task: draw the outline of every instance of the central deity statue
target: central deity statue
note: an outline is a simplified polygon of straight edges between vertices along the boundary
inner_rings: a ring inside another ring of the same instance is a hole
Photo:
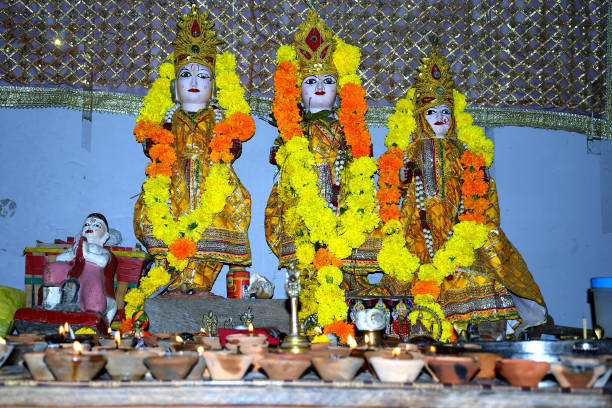
[[[172,97],[176,105],[167,112],[161,125],[174,136],[170,151],[164,157],[152,156],[155,147],[148,138],[143,141],[146,154],[157,159],[174,155],[175,159],[171,165],[168,174],[170,179],[167,200],[158,200],[169,204],[173,221],[182,231],[174,236],[175,243],[185,243],[187,250],[181,251],[180,245],[176,244],[176,255],[184,253],[181,268],[175,268],[169,290],[185,292],[206,292],[210,290],[224,264],[230,264],[230,274],[251,264],[251,254],[247,231],[250,223],[251,205],[250,195],[238,178],[232,167],[232,163],[241,153],[241,141],[248,138],[231,137],[231,131],[238,127],[235,123],[222,127],[220,123],[227,119],[213,100],[215,92],[215,72],[217,59],[228,56],[217,55],[217,46],[220,42],[216,37],[212,22],[207,21],[207,14],[199,13],[195,7],[190,14],[184,15],[178,26],[178,33],[174,43],[173,61],[175,78],[171,80]],[[151,218],[153,207],[142,193],[135,207],[134,226],[136,235],[159,263],[167,265],[166,258],[170,256],[169,247],[176,259],[173,247],[156,228]],[[198,225],[202,212],[207,210],[204,198],[213,199],[221,190],[217,184],[209,187],[206,183],[214,165],[219,165],[228,177],[225,203],[221,210],[212,214],[212,220],[203,228]],[[214,153],[220,144],[227,144],[227,154]],[[192,230],[200,227],[202,232],[194,236]],[[252,127],[252,119],[247,115],[241,114],[249,120],[248,126]],[[158,230],[170,225],[162,221]]]
[[[356,72],[361,54],[358,49],[333,36],[330,30],[314,10],[310,10],[295,36],[293,44],[283,46],[277,51],[273,113],[280,135],[271,151],[270,162],[279,166],[279,181],[274,185],[267,204],[265,225],[268,244],[279,260],[279,269],[294,264],[300,266],[302,285],[300,320],[313,316],[321,326],[335,320],[344,320],[346,316],[345,291],[369,289],[366,274],[379,270],[376,258],[381,240],[373,235],[379,223],[376,207],[375,192],[372,176],[376,170],[371,148],[370,135],[363,117],[367,109],[364,90]]]

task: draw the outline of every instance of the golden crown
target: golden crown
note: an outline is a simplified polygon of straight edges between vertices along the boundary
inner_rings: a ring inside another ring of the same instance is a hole
[[[295,41],[293,46],[297,54],[299,75],[303,78],[312,75],[326,74],[337,75],[337,71],[332,59],[332,55],[335,48],[332,32],[323,20],[317,14],[313,9],[310,9],[307,15],[306,20],[301,23],[299,31],[295,34]]]
[[[453,104],[453,97],[454,81],[449,71],[450,66],[433,46],[428,56],[422,59],[421,64],[418,68],[418,72],[414,86],[415,90],[414,102],[415,106],[415,113],[420,113],[428,108],[442,104],[446,104],[452,108]]]
[[[199,63],[208,67],[214,72],[215,61],[217,50],[217,45],[222,42],[216,38],[216,33],[214,30],[214,23],[207,21],[208,13],[199,13],[197,6],[193,5],[190,14],[186,14],[182,15],[182,20],[177,24],[178,30],[177,36],[173,42],[175,71],[177,71],[188,63]]]

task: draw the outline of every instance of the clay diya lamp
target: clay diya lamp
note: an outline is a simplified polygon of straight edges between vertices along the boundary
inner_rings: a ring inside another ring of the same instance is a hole
[[[566,388],[591,388],[599,377],[606,372],[606,365],[598,359],[590,358],[584,358],[568,356],[561,356],[559,364],[551,364],[551,371],[560,385]]]
[[[5,339],[0,337],[0,368],[4,364],[12,352],[14,348],[14,345],[12,344],[7,343]]]
[[[193,337],[196,344],[204,346],[205,350],[221,350],[222,348],[219,337],[217,336],[211,336],[197,335]]]
[[[197,352],[198,347],[202,347],[197,344],[191,343],[176,343],[170,345],[170,350],[175,353],[186,352]]]
[[[133,337],[121,337],[118,331],[111,337],[100,337],[98,340],[101,348],[97,348],[100,350],[125,349],[132,349],[137,340]]]
[[[159,356],[147,357],[143,360],[145,365],[149,370],[155,379],[162,380],[183,380],[198,361],[198,355],[194,353],[184,353],[182,354],[174,354]]]
[[[496,371],[510,383],[511,385],[525,387],[537,387],[537,386],[547,373],[550,368],[550,364],[546,362],[539,362],[531,360],[519,359],[503,359],[496,363]]]
[[[336,358],[343,357],[347,357],[351,355],[351,349],[344,347],[330,347],[320,350],[311,350],[310,353],[313,357],[328,357],[332,356]]]
[[[298,354],[288,353],[268,353],[258,362],[270,380],[298,380],[311,365],[312,355],[305,353]]]
[[[265,345],[249,346],[240,346],[239,349],[240,353],[247,354],[253,356],[252,366],[252,371],[259,371],[261,367],[259,364],[260,360],[264,358],[264,357],[268,352],[268,348],[267,343]]]
[[[203,355],[211,377],[214,380],[241,380],[250,366],[253,359],[253,355],[243,354],[236,354],[226,351],[205,351]]]
[[[475,359],[471,357],[445,356],[423,356],[424,361],[425,359],[427,369],[435,380],[447,384],[466,384],[473,378],[480,367],[480,363]]]
[[[41,342],[45,341],[45,335],[43,334],[27,333],[22,333],[24,334],[12,335],[7,335],[6,338],[7,341],[11,341],[23,343],[28,343]]]
[[[13,352],[9,356],[5,363],[7,365],[22,365],[24,360],[23,356],[27,353],[38,352],[44,352],[47,347],[47,343],[43,341],[32,341],[34,342],[23,343],[17,342],[13,344]]]
[[[462,356],[476,358],[480,363],[480,369],[477,373],[474,379],[491,379],[495,378],[496,374],[495,369],[497,361],[499,361],[503,358],[500,354],[481,352],[473,352],[461,354]]]
[[[44,360],[45,353],[41,352],[34,352],[32,353],[27,353],[23,356],[25,363],[33,378],[38,381],[51,381],[55,380],[55,378],[47,366]]]
[[[158,351],[146,350],[123,350],[119,349],[107,351],[105,354],[107,360],[106,369],[110,376],[116,380],[140,380],[144,378],[148,370],[144,363],[144,359],[150,357],[159,356],[163,354]]]
[[[409,382],[414,382],[420,373],[425,363],[423,359],[419,358],[414,358],[411,354],[401,352],[398,347],[391,356],[378,354],[370,355],[367,362],[372,366],[379,380],[383,382],[398,382],[402,383]]]
[[[312,356],[312,363],[322,379],[326,381],[351,381],[363,365],[365,359],[357,357],[345,357],[332,354],[328,356]]]
[[[91,381],[102,369],[106,363],[106,359],[103,354],[88,352],[83,352],[80,343],[76,342],[73,345],[73,352],[57,352],[45,353],[44,360],[50,370],[58,381]]]
[[[251,333],[246,334],[244,333],[237,333],[226,336],[226,343],[225,347],[231,350],[236,350],[236,346],[247,347],[267,345],[267,337],[265,334]]]

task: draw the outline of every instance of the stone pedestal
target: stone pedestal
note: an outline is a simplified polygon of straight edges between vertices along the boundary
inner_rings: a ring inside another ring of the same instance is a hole
[[[282,332],[288,333],[290,329],[290,313],[287,299],[237,299],[215,298],[181,297],[169,297],[159,296],[145,300],[144,310],[149,317],[149,329],[151,333],[199,332],[202,325],[202,316],[211,312],[218,317],[218,327],[223,328],[226,321],[231,317],[235,325],[240,323],[240,315],[246,312],[250,307],[254,316],[254,327],[267,327],[272,326],[276,327]]]

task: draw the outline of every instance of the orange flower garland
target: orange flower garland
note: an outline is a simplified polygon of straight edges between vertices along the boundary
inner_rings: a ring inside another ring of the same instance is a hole
[[[413,296],[422,295],[431,295],[435,299],[437,299],[440,293],[440,286],[434,281],[417,281],[413,286],[411,292]]]
[[[313,262],[313,264],[317,270],[318,270],[325,266],[330,265],[337,266],[335,267],[340,268],[343,266],[343,262],[335,256],[335,255],[324,248],[320,248],[316,253]]]
[[[403,164],[403,151],[397,147],[390,147],[384,154],[379,157],[378,162],[379,173],[378,184],[379,188],[377,193],[377,197],[380,205],[379,216],[385,223],[393,219],[399,219],[400,215],[400,211],[398,207],[401,197],[401,193],[399,187],[399,171]]]
[[[301,118],[299,113],[298,104],[301,97],[300,90],[297,86],[297,69],[295,65],[288,61],[283,61],[278,65],[274,74],[274,79],[275,97],[273,101],[273,113],[276,120],[280,138],[285,142],[296,136],[302,135],[302,129],[300,125]]]
[[[484,178],[485,176],[484,172],[485,162],[483,155],[473,153],[468,150],[464,152],[461,158],[461,163],[464,169],[463,178],[463,183],[461,188],[463,195],[463,201],[465,212],[458,217],[462,221],[474,221],[480,224],[485,224],[484,212],[488,209],[490,202],[481,196],[487,195],[488,185]]]
[[[371,138],[365,122],[365,114],[368,110],[368,106],[365,100],[365,89],[360,85],[349,82],[342,87],[340,91],[340,98],[341,102],[340,109],[338,113],[338,121],[343,126],[345,138],[347,145],[351,147],[352,156],[357,159],[358,158],[371,155]]]
[[[170,251],[172,252],[177,259],[181,260],[189,258],[195,255],[196,251],[196,244],[191,240],[187,238],[179,238],[173,243],[169,247]]]

